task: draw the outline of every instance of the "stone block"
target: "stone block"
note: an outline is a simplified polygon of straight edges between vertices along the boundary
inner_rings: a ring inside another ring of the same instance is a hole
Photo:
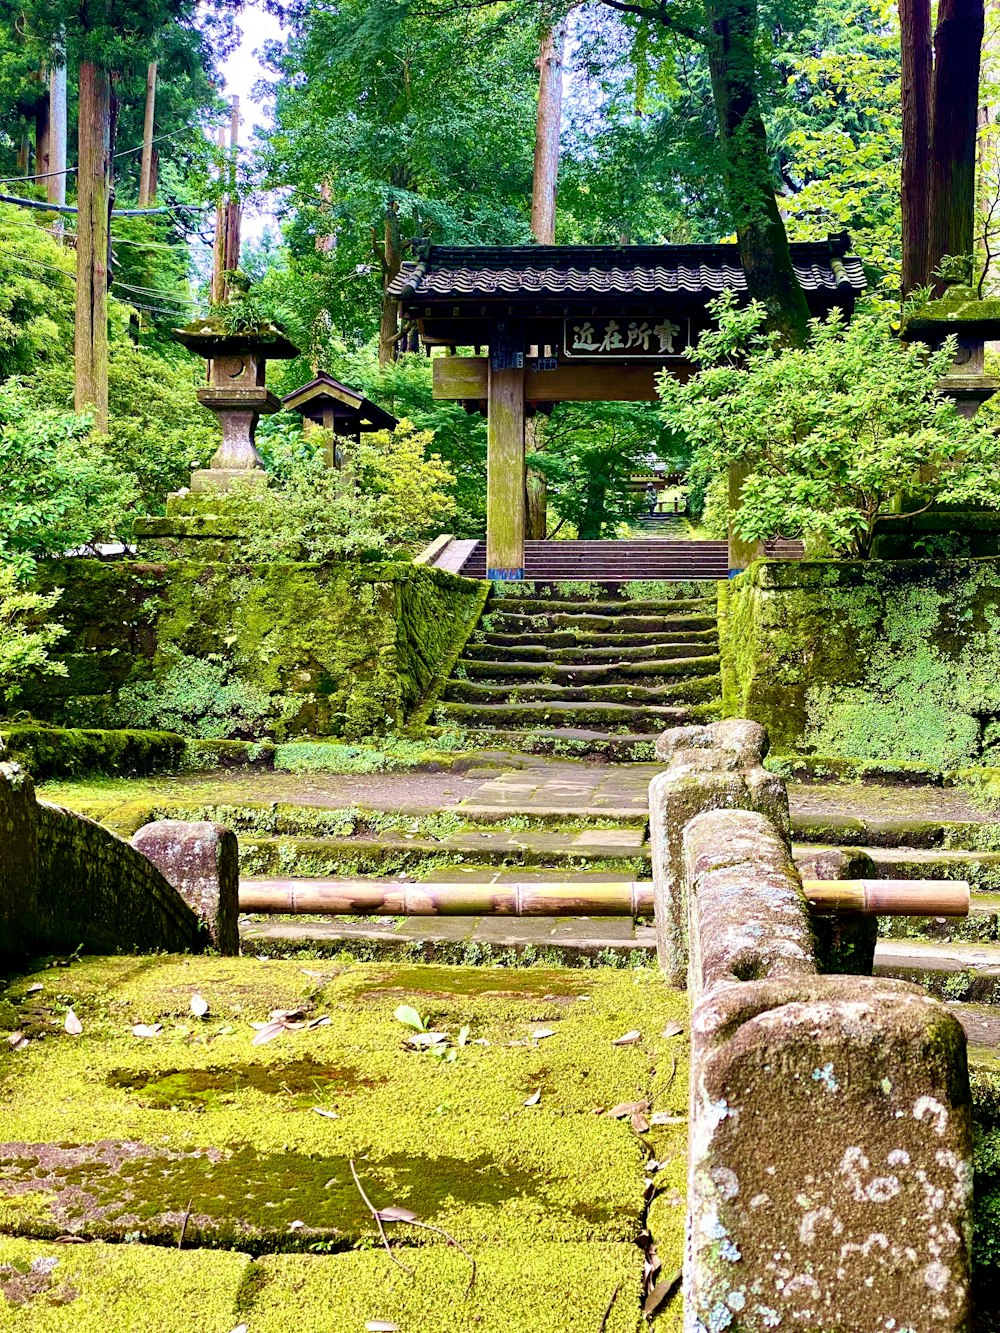
[[[918,987],[870,978],[804,977],[717,985],[704,993],[693,1009],[688,1248],[685,1265],[686,1327],[694,1332],[794,1328],[801,1333],[874,1333],[891,1328],[921,1333],[965,1330],[969,1314],[971,1201],[971,1113],[964,1033],[950,1012]]]
[[[657,756],[667,761],[667,768],[651,782],[649,792],[650,829],[658,955],[660,964],[672,985],[684,985],[687,968],[687,909],[683,857],[683,831],[690,819],[710,808],[756,810],[768,816],[785,838],[790,828],[786,788],[780,778],[760,766],[768,744],[765,730],[757,724],[734,720],[702,726],[674,728],[662,734],[657,742]]]
[[[38,864],[37,831],[35,820],[36,804],[32,779],[15,763],[2,762],[0,766],[0,956],[20,953],[27,935],[33,933],[36,925]]]
[[[224,955],[239,954],[238,907],[239,883],[238,845],[235,833],[220,824],[208,821],[161,820],[148,824],[139,829],[132,839],[133,847],[147,857],[198,916],[215,947]]]
[[[871,975],[878,936],[878,917],[874,915],[851,914],[835,916],[812,915],[811,922],[815,939],[818,970],[823,973]],[[838,880],[875,878],[875,868],[870,856],[859,848],[817,847],[805,852],[796,852],[795,865],[803,880]]]

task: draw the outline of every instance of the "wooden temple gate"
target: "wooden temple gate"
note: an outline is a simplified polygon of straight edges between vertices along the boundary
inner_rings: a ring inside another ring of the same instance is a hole
[[[522,579],[526,568],[525,421],[561,401],[656,401],[656,375],[662,371],[684,378],[695,370],[690,350],[710,321],[707,303],[727,288],[746,298],[748,285],[734,245],[532,246],[423,246],[414,261],[405,264],[390,289],[427,348],[447,347],[452,355],[434,358],[434,398],[459,401],[488,415],[486,564],[488,577],[497,580]],[[813,316],[822,316],[835,306],[849,314],[866,284],[860,260],[849,253],[849,238],[844,234],[821,242],[792,244],[793,262]],[[750,547],[730,538],[730,569],[745,567]]]

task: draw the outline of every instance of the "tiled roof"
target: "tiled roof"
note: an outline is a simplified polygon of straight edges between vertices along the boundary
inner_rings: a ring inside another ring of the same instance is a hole
[[[417,260],[404,265],[388,292],[401,299],[509,296],[532,294],[581,296],[686,293],[712,296],[728,288],[738,292],[748,288],[736,245],[594,246],[429,246]],[[791,246],[794,268],[804,291],[852,296],[863,292],[867,285],[859,258],[846,253],[850,241],[845,235],[822,242],[797,243]]]

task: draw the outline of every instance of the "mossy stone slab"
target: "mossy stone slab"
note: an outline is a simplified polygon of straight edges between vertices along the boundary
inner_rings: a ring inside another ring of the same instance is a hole
[[[134,1333],[216,1333],[227,1333],[236,1322],[234,1314],[250,1261],[246,1255],[194,1250],[185,1251],[141,1245],[57,1244],[0,1236],[0,1329],[5,1333]]]
[[[23,1050],[0,1042],[0,1085],[5,1109],[0,1178],[0,1228],[38,1237],[68,1232],[117,1238],[136,1231],[163,1241],[177,1234],[190,1205],[187,1233],[193,1243],[260,1250],[304,1248],[318,1237],[341,1249],[373,1237],[372,1224],[350,1176],[351,1160],[379,1205],[404,1204],[425,1220],[483,1243],[510,1243],[537,1235],[564,1242],[634,1240],[642,1226],[644,1160],[657,1149],[623,1120],[594,1112],[645,1099],[658,1111],[684,1115],[687,1079],[684,1044],[659,1036],[667,1023],[686,1019],[686,1000],[651,970],[626,971],[367,965],[304,968],[294,962],[203,957],[87,960],[13,982],[0,1019],[29,1038]],[[408,1030],[392,1016],[401,1003],[416,1008],[431,1028],[446,1033],[453,1061],[408,1048]],[[255,1028],[275,1010],[301,1011],[300,1025],[254,1047]],[[67,1005],[79,1016],[84,1033],[72,1037],[62,1028]],[[195,993],[207,1000],[210,1012],[200,1020],[189,1009]],[[133,1036],[136,1023],[164,1025],[156,1037]],[[617,1047],[614,1039],[635,1028],[643,1040]]]

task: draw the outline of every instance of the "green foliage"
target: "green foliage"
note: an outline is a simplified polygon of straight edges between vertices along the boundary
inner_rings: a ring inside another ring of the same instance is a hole
[[[267,449],[276,473],[268,486],[255,479],[234,487],[217,502],[220,513],[240,520],[239,555],[245,559],[300,559],[322,562],[416,544],[437,531],[456,506],[449,492],[453,476],[438,455],[426,452],[434,437],[430,431],[419,431],[405,418],[393,432],[375,432],[358,445],[347,442],[345,466],[338,471],[327,464],[332,443],[323,431],[288,428],[270,435]]]
[[[0,387],[0,557],[22,572],[30,569],[37,558],[93,543],[114,531],[115,516],[136,502],[137,494],[132,477],[121,474],[108,456],[89,439],[90,418],[35,406],[23,382],[12,380]]]
[[[645,504],[643,495],[629,488],[630,478],[647,467],[652,454],[669,454],[669,438],[651,405],[640,403],[604,403],[600,404],[561,404],[540,427],[541,450],[530,454],[530,466],[547,477],[549,506],[560,522],[558,526],[567,525],[582,539],[614,535],[616,525],[638,514]]]
[[[922,511],[934,502],[971,503],[1000,508],[1000,438],[959,415],[953,403],[936,389],[954,357],[952,341],[928,357],[923,348],[899,342],[883,312],[860,309],[846,325],[835,311],[825,320],[811,320],[808,347],[783,350],[774,337],[763,333],[763,310],[755,303],[740,310],[731,292],[712,303],[719,329],[704,333],[698,343],[699,373],[684,384],[662,373],[659,383],[664,421],[689,439],[695,451],[695,471],[713,477],[734,461],[750,466],[735,526],[746,541],[780,535],[822,540],[836,554],[867,557],[878,525]],[[906,491],[902,512],[897,497]]]
[[[66,664],[49,659],[48,651],[67,633],[59,623],[44,621],[45,615],[51,611],[61,596],[61,589],[44,594],[20,586],[13,565],[0,565],[0,698],[9,702],[15,698],[26,678],[42,674],[66,676]]]
[[[119,693],[117,710],[123,723],[132,728],[156,728],[204,738],[259,737],[287,713],[282,699],[257,687],[242,674],[233,670],[231,663],[216,655],[199,658],[176,652],[166,655],[165,666],[155,680],[138,682],[125,686]],[[290,703],[290,715],[298,713],[299,703]]]
[[[67,357],[72,346],[73,309],[74,295],[72,277],[75,265],[74,254],[58,244],[28,210],[0,203],[0,379],[29,370],[39,361],[56,362]]]

